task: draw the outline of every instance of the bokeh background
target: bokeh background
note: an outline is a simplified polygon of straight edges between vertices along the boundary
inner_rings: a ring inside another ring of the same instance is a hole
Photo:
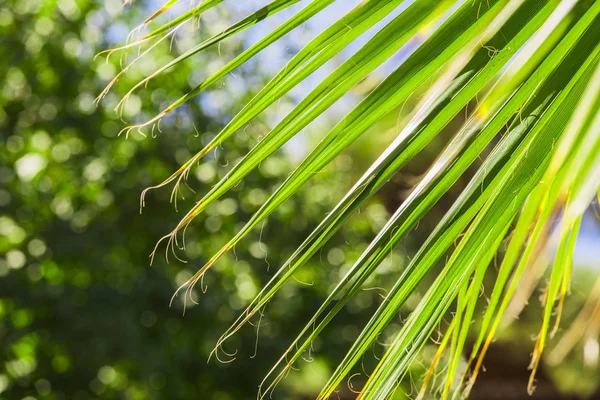
[[[199,40],[217,32],[266,1],[227,1],[144,59],[122,79],[97,108],[93,100],[133,53],[94,60],[94,54],[124,42],[129,31],[161,4],[157,2],[137,0],[125,7],[121,0],[0,0],[0,399],[254,399],[258,384],[326,295],[410,191],[461,120],[457,120],[336,235],[267,309],[259,324],[247,326],[231,339],[225,349],[237,355],[227,363],[206,360],[216,341],[244,307],[398,131],[406,110],[397,110],[318,175],[211,271],[203,282],[208,292],[196,291],[197,306],[188,302],[185,314],[179,298],[169,307],[172,293],[240,228],[321,136],[345,112],[415,45],[403,50],[268,161],[193,222],[187,234],[186,264],[163,257],[162,249],[151,267],[148,257],[158,239],[173,228],[185,211],[258,141],[321,78],[348,54],[343,52],[270,110],[202,161],[191,176],[177,211],[169,201],[170,188],[150,192],[143,214],[139,214],[139,195],[144,188],[161,181],[207,143],[261,86],[309,39],[359,1],[339,1],[214,87],[164,120],[157,135],[121,137],[117,134],[126,124],[112,108],[135,82]],[[313,399],[403,267],[469,179],[467,173],[389,257],[363,292],[355,298],[316,342],[306,360],[280,384],[274,399]],[[152,116],[304,5],[306,1],[198,56],[133,95],[121,118],[132,123]],[[540,317],[539,287],[517,321],[499,337],[473,394],[474,398],[526,399],[527,364]],[[556,367],[545,366],[539,376],[537,399],[596,398],[600,377],[596,364],[585,362],[583,346],[579,346]],[[574,319],[594,284],[600,263],[598,217],[592,205],[583,225],[577,251],[574,285],[565,313],[564,326]],[[414,295],[363,364],[369,372],[396,329],[419,299]],[[413,395],[434,348],[433,342],[397,392],[398,399]],[[350,387],[360,387],[367,374],[361,373],[339,392],[339,399],[355,398]],[[173,12],[189,6],[183,0]]]

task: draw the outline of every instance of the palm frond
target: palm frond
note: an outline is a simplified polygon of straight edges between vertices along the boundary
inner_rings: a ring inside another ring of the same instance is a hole
[[[523,276],[555,242],[557,246],[545,295],[542,325],[533,353],[529,391],[534,389],[534,377],[549,336],[555,335],[569,288],[574,246],[582,216],[600,190],[600,1],[540,0],[435,1],[364,0],[303,47],[204,148],[152,190],[176,182],[172,198],[176,203],[179,185],[199,161],[390,14],[397,14],[341,65],[331,72],[188,211],[172,232],[162,238],[174,253],[187,226],[214,202],[400,50],[409,55],[329,131],[236,235],[181,287],[190,295],[205,272],[314,176],[386,116],[406,103],[416,91],[423,94],[392,142],[282,266],[216,344],[215,351],[270,301],[284,285],[370,199],[468,106],[475,104],[473,111],[409,195],[304,326],[262,383],[258,395],[270,393],[313,341],[366,282],[390,252],[395,248],[478,158],[493,147],[474,176],[404,270],[322,390],[319,398],[329,398],[438,262],[449,251],[450,257],[399,332],[361,391],[360,399],[388,399],[450,307],[456,309],[427,375],[419,397],[426,395],[426,385],[445,352],[449,353],[442,398],[468,396],[489,347]],[[206,90],[279,39],[332,4],[335,0],[313,0],[289,19],[146,122],[124,128],[126,132],[159,123],[163,117]],[[135,84],[120,104],[151,80],[175,70],[181,62],[291,6],[299,0],[276,0],[186,51]],[[141,46],[147,49],[118,75],[110,86],[160,41],[177,34],[177,28],[218,4],[222,0],[207,0],[142,37],[111,52]],[[512,235],[482,316],[477,314],[481,288],[489,266],[509,231]],[[471,333],[475,338],[465,375],[459,376],[459,358]],[[137,28],[144,29],[176,2],[170,0]],[[578,336],[569,331],[558,355],[570,350]],[[585,308],[586,315],[597,315],[597,300]],[[482,319],[477,332],[471,332],[474,319]],[[558,312],[552,327],[552,314]]]

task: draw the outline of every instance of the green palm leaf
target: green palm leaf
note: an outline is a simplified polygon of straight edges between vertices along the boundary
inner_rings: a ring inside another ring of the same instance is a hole
[[[281,267],[217,343],[215,351],[245,323],[260,311],[304,264],[372,197],[472,102],[478,104],[425,175],[304,326],[262,384],[258,395],[269,393],[340,310],[359,291],[390,252],[408,234],[487,148],[493,147],[469,183],[405,269],[326,384],[318,398],[329,398],[444,255],[450,256],[361,391],[360,399],[382,399],[390,397],[425,343],[453,305],[456,309],[428,375],[432,374],[445,350],[449,355],[442,397],[467,396],[521,278],[552,235],[558,244],[545,297],[542,324],[533,355],[530,388],[549,335],[555,334],[570,282],[575,239],[586,208],[600,191],[600,2],[587,0],[491,0],[479,2],[416,0],[406,5],[400,0],[364,0],[303,47],[204,148],[153,189],[175,182],[172,199],[176,201],[178,188],[195,164],[388,15],[401,10],[355,53],[314,87],[269,133],[188,211],[172,232],[162,238],[173,253],[185,229],[201,213],[391,57],[411,44],[418,47],[333,127],[233,238],[182,287],[190,294],[204,273],[315,175],[385,116],[404,104],[417,91],[424,93],[395,139]],[[336,1],[315,0],[148,121],[124,129],[128,131],[159,123],[164,116],[205,91],[228,74]],[[276,0],[214,36],[204,40],[135,84],[121,103],[150,80],[175,71],[181,62],[298,2],[294,0]],[[147,46],[134,63],[151,51],[158,42],[176,34],[179,27],[222,1],[206,0],[134,42],[112,51]],[[477,332],[472,332],[480,290],[490,263],[509,230],[512,234]],[[457,380],[459,360],[469,334],[475,337],[466,374]],[[138,28],[143,29],[176,2],[169,1]],[[553,311],[559,310],[552,329]]]

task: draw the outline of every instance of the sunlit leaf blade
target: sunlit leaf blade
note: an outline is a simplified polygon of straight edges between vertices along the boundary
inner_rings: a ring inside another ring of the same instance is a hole
[[[531,193],[522,211],[518,222],[512,233],[512,237],[496,279],[496,283],[490,298],[489,304],[482,322],[479,336],[474,345],[472,357],[474,357],[486,332],[500,295],[513,265],[519,256],[522,244],[526,242],[529,234],[530,245],[525,249],[524,254],[533,251],[534,245],[538,240],[547,219],[552,210],[541,206],[544,196],[544,188],[554,185],[560,180],[555,179],[558,172],[558,167],[564,163],[565,154],[560,154],[565,145],[561,145],[555,155],[545,175],[554,179],[543,179],[538,188]],[[572,119],[576,121],[584,120],[580,114],[585,114],[589,108],[579,108]],[[561,139],[561,143],[565,142],[565,138],[570,144],[569,135],[567,132]],[[585,29],[586,19],[580,22],[581,27]],[[556,32],[555,26],[548,26],[551,31]],[[530,228],[533,224],[534,227],[530,236]],[[550,199],[555,199],[556,193]],[[545,193],[546,199],[549,194]],[[524,255],[522,258],[527,259]]]
[[[189,224],[200,214],[401,49],[406,53],[400,64],[335,125],[239,231],[182,286],[189,296],[202,275],[314,176],[388,114],[404,106],[414,93],[422,93],[395,139],[281,267],[217,343],[214,351],[263,308],[309,259],[400,170],[465,111],[464,124],[450,138],[443,151],[380,231],[313,313],[259,387],[259,397],[272,392],[316,338],[374,274],[379,265],[477,160],[489,152],[464,190],[406,266],[322,390],[318,399],[329,398],[428,276],[433,280],[361,391],[359,399],[389,399],[442,318],[450,316],[449,326],[431,363],[418,399],[425,398],[431,378],[437,369],[445,369],[441,399],[467,397],[483,364],[483,359],[502,322],[517,318],[547,267],[541,326],[533,351],[528,391],[533,392],[536,373],[548,341],[558,330],[565,301],[570,289],[575,243],[584,213],[600,189],[600,2],[588,0],[493,0],[477,2],[446,0],[363,0],[299,51],[209,143],[154,189],[175,181],[172,197],[176,204],[180,185],[199,161],[387,16],[391,17],[356,52],[320,82],[188,211],[172,232],[165,236],[167,253],[186,246],[179,241]],[[123,131],[160,123],[162,117],[207,89],[331,4],[335,0],[310,0],[298,12],[151,119]],[[197,45],[138,82],[118,105],[124,105],[129,95],[155,77],[196,54],[256,24],[300,0],[273,0],[266,6]],[[187,23],[223,0],[206,0],[134,42],[109,52],[148,44],[143,51],[116,76],[107,89],[132,66]],[[509,229],[513,231],[482,316],[476,314],[488,269]],[[595,328],[581,316],[600,320],[600,300],[590,299],[574,323],[587,331]],[[570,329],[550,357],[554,360],[570,351],[582,335]],[[460,360],[470,334],[475,340],[464,373],[459,374]],[[144,28],[178,1],[167,1],[137,28]],[[431,272],[446,254],[447,260],[433,277]]]
[[[561,222],[557,231],[559,238],[558,250],[553,263],[550,283],[547,289],[543,323],[534,352],[532,363],[533,369],[529,386],[532,390],[534,374],[543,352],[545,339],[548,334],[550,315],[556,314],[554,327],[549,334],[550,338],[556,333],[561,317],[564,300],[569,288],[573,254],[576,234],[584,212],[600,184],[599,172],[600,164],[600,138],[597,133],[600,129],[600,118],[597,111],[600,107],[600,64],[599,64],[563,135],[558,143],[550,165],[544,177],[532,195],[528,202],[546,213],[562,206],[566,198]],[[559,353],[572,346],[573,333],[572,328],[564,338],[572,343],[566,346],[562,340],[550,357],[555,364]],[[524,253],[517,271],[520,272],[531,260],[529,244]],[[539,218],[530,239],[530,243],[537,240],[535,233],[542,226],[551,224]],[[490,305],[485,316],[488,324],[497,302],[497,298]],[[482,329],[476,345],[473,350],[473,359],[486,331]],[[517,238],[513,238],[510,245],[514,248],[518,247]],[[558,294],[559,303],[556,311],[552,308]],[[515,273],[513,285],[520,277]],[[497,281],[495,292],[502,286]],[[507,297],[514,288],[509,287]],[[499,311],[497,319],[503,315]],[[512,264],[514,257],[508,260]],[[574,325],[580,325],[577,319]],[[493,333],[488,336],[489,341]],[[524,210],[522,218],[526,215]]]
[[[530,393],[534,390],[534,379],[545,345],[548,336],[554,336],[558,328],[561,317],[564,300],[570,284],[573,254],[576,240],[583,213],[591,201],[600,182],[598,169],[600,165],[600,137],[598,129],[600,125],[596,122],[589,131],[587,135],[579,135],[579,148],[569,153],[569,159],[560,168],[565,171],[565,179],[561,182],[563,190],[568,190],[568,197],[558,231],[559,240],[556,255],[553,263],[550,281],[545,293],[545,303],[542,324],[534,350],[531,365],[532,372],[528,386]],[[594,79],[600,78],[597,58],[595,63],[596,73],[591,81],[585,96],[581,101],[591,101],[593,107],[598,111],[598,93],[600,86]],[[556,313],[554,328],[550,332],[550,320]],[[596,111],[592,117],[596,121],[600,120]],[[587,107],[584,103],[578,110],[585,111]],[[581,120],[573,118],[572,123],[580,124]],[[557,297],[559,302],[556,312],[554,308]],[[554,158],[560,158],[561,153],[557,152]],[[567,134],[577,130],[567,130]],[[558,145],[564,145],[561,140]],[[577,158],[572,157],[577,153]],[[587,121],[587,117],[582,120]]]
[[[120,72],[99,95],[97,100],[101,99],[117,81],[119,77],[126,73],[133,64],[147,54],[159,43],[163,40],[175,34],[179,28],[183,26],[192,19],[198,17],[204,12],[217,5],[224,0],[207,0],[176,18],[156,29],[142,38],[118,47],[102,51],[98,55],[108,53],[108,58],[112,54],[118,51],[139,47],[149,40],[155,38],[159,38],[152,46],[137,57],[124,68]],[[140,25],[132,30],[129,37],[142,28],[172,6],[176,1],[171,0],[160,9],[147,19]]]
[[[344,359],[340,364],[323,390],[320,398],[327,398],[344,378],[353,366],[376,339],[380,331],[397,315],[397,311],[422,279],[438,260],[459,237],[490,194],[491,188],[490,184],[500,166],[509,159],[511,152],[523,137],[524,130],[514,130],[512,134],[508,134],[489,157],[454,205],[416,255],[389,293],[384,302],[371,319]],[[402,237],[392,237],[392,240],[379,250],[371,263],[378,264],[383,260],[393,245],[399,242]],[[456,179],[462,172],[462,168],[467,168],[464,164],[458,168],[451,171],[447,176]],[[469,157],[462,157],[460,163],[470,164]]]
[[[532,371],[528,384],[528,392],[532,395],[534,388],[534,380],[545,344],[547,339],[556,300],[560,291],[562,284],[567,278],[567,274],[571,267],[571,265],[575,241],[578,232],[581,216],[573,220],[569,220],[567,224],[563,220],[563,226],[560,232],[560,238],[558,250],[553,265],[550,281],[546,290],[545,295],[546,299],[544,308],[542,324],[534,349],[530,365],[529,367]]]
[[[378,22],[402,2],[402,0],[365,0],[333,24],[300,50],[274,78],[270,80],[264,88],[250,100],[238,114],[200,151],[191,158],[169,177],[159,185],[151,187],[142,193],[141,201],[143,206],[144,196],[147,190],[162,187],[178,179],[173,195],[176,202],[177,187],[182,178],[186,177],[193,165],[217,146],[228,138],[290,90],[338,53],[350,43]],[[152,120],[141,125],[146,125],[158,120],[168,112],[177,107],[180,101],[186,101],[181,98]],[[203,90],[202,84],[191,91]]]
[[[528,194],[538,183],[551,157],[551,150],[554,143],[560,136],[573,109],[580,97],[591,76],[589,65],[585,65],[580,69],[584,71],[570,81],[530,133],[503,168],[501,180],[496,184],[492,195],[480,212],[454,252],[451,258],[401,330],[391,347],[386,353],[364,388],[360,397],[366,399],[377,399],[386,397],[395,390],[395,382],[403,373],[447,309],[462,283],[477,267],[489,263],[518,210]],[[574,63],[583,56],[574,51],[570,61]],[[598,41],[594,35],[588,35],[586,45],[590,46],[589,38]],[[587,61],[594,62],[596,57],[591,57]]]
[[[480,295],[484,277],[489,263],[484,263],[475,270],[467,291],[464,295],[465,299],[460,303],[460,296],[455,317],[458,322],[456,323],[457,329],[453,336],[454,342],[450,352],[450,360],[447,366],[447,370],[442,398],[447,399],[450,395],[461,356],[463,352],[469,331],[473,321],[473,317]]]
[[[570,351],[571,352],[577,343],[587,336],[593,333],[596,329],[597,323],[600,319],[600,277],[596,282],[589,294],[588,298],[576,318],[566,331],[562,336],[548,357],[547,360],[550,365],[556,365],[563,361]],[[595,360],[589,360],[594,362]]]
[[[156,11],[147,18],[146,18],[141,26],[146,25],[168,10],[175,4],[180,0],[168,0],[167,2]]]
[[[226,192],[256,167],[267,157],[327,109],[367,75],[397,51],[420,27],[422,23],[437,15],[435,1],[422,1],[414,3],[388,24],[354,55],[339,67],[322,82],[232,169],[187,213],[172,233],[167,237],[172,244],[178,231],[184,228],[212,202]],[[477,32],[474,28],[463,34],[451,34],[461,25],[474,17],[464,11],[440,28],[433,37],[419,48],[412,57],[385,80],[345,118],[332,129],[328,136],[347,135],[351,138],[356,138],[367,130],[382,117],[400,104],[422,83],[441,66],[446,63],[455,46],[461,46]],[[435,62],[428,59],[430,53],[428,49],[432,47],[438,48],[444,45],[450,46],[435,58]],[[334,157],[336,148],[322,154],[312,153],[314,157]],[[190,281],[197,281],[206,269],[201,269]],[[448,7],[449,3],[442,3],[441,7]]]
[[[299,348],[295,341],[290,348],[296,347],[297,351],[288,362],[298,358],[303,350],[307,348],[311,341],[360,287],[374,269],[383,260],[390,250],[417,221],[439,197],[422,198],[418,203],[419,196],[415,197],[411,195],[386,226],[382,230],[376,239],[346,275],[341,283],[333,290],[328,298],[305,327],[303,334],[310,330],[311,334]],[[424,178],[425,186],[419,185],[412,194],[420,194],[420,190],[432,183],[429,179],[435,177],[445,169],[444,164],[451,165],[456,161],[457,151],[464,150],[463,146],[472,139],[473,131],[460,138],[449,147],[449,151],[442,156],[442,161],[433,167],[432,173]],[[317,317],[327,309],[337,295],[348,284],[356,273],[361,273],[334,306],[316,327]],[[455,180],[445,181],[434,182],[438,185],[431,185],[437,190],[443,190],[435,194],[440,196],[444,189],[451,185]],[[345,375],[346,371],[337,376],[336,381],[326,388],[323,398],[329,396],[341,378]],[[471,156],[465,157],[460,161],[467,163],[460,166],[465,168],[483,148],[473,152]],[[459,170],[443,178],[456,179],[465,169]],[[416,208],[421,214],[417,213],[411,214],[411,208],[415,203],[423,208]],[[491,139],[494,135],[495,130],[487,132],[487,140]],[[537,120],[537,115],[529,119],[528,125]],[[485,147],[486,141],[479,141],[479,145]],[[473,187],[478,189],[482,186],[478,183]],[[524,96],[529,96],[529,91],[523,92]],[[472,315],[473,310],[469,308],[468,314]],[[464,332],[461,340],[465,341]],[[495,128],[499,129],[503,123]],[[523,129],[516,133],[521,134]],[[349,364],[344,367],[349,367],[353,364]],[[463,222],[468,224],[468,219]],[[487,169],[484,164],[483,170]],[[428,269],[423,269],[424,273]],[[374,340],[375,336],[370,338]],[[510,112],[506,117],[510,116]],[[452,243],[448,242],[448,246]]]
[[[287,8],[301,0],[274,0],[273,2],[239,21],[221,32],[193,47],[166,64],[156,70],[145,78],[134,87],[135,88],[145,85],[148,81],[167,70],[182,62],[188,58],[219,43],[224,40],[234,35],[247,29],[265,19]],[[132,64],[131,63],[119,73],[108,86],[108,88],[124,73],[125,73]],[[139,126],[132,126],[124,129],[127,136],[132,129],[139,129]],[[124,98],[120,105],[124,105],[130,92]],[[176,19],[167,25],[172,24]],[[141,40],[148,39],[146,37]]]
[[[191,99],[215,83],[229,73],[243,64],[251,58],[286,34],[300,25],[331,4],[335,0],[315,0],[280,26],[243,52],[213,74],[192,90],[174,102],[156,116],[143,124],[136,125],[132,128],[140,128],[149,125],[158,121],[167,114],[182,104]],[[144,85],[154,74],[138,83],[122,98],[121,103],[126,102],[127,98],[138,88]]]
[[[486,352],[500,323],[502,317],[526,267],[531,264],[533,256],[539,251],[540,237],[550,222],[550,216],[555,210],[555,203],[558,201],[567,171],[577,170],[571,166],[576,155],[581,155],[581,160],[585,159],[584,155],[579,152],[563,153],[559,150],[555,154],[544,179],[532,193],[523,211],[505,257],[492,293],[488,307],[484,315],[480,332],[472,350],[471,363],[478,356],[477,363],[467,389],[473,384]],[[587,94],[592,93],[592,97],[585,96],[587,106],[579,108],[569,127],[586,121],[585,114],[593,109],[595,103],[593,93],[599,89],[593,84]],[[519,249],[527,236],[526,246],[515,269],[510,283],[506,289],[502,302],[499,306],[499,300],[507,281],[509,273],[519,254]],[[593,66],[597,59],[600,50],[597,45],[593,51],[583,50],[591,54],[589,61]],[[565,135],[559,143],[563,146],[570,143],[568,132],[578,132],[574,130],[567,129]],[[597,17],[598,9],[592,9],[588,12],[596,14],[587,14],[591,18]],[[586,143],[586,149],[594,149],[593,143]],[[487,335],[487,339],[482,347],[483,338]],[[584,211],[580,210],[573,215],[579,215]],[[532,233],[527,232],[533,223]],[[596,18],[594,27],[600,22]],[[592,197],[588,196],[586,206]],[[481,347],[481,354],[477,354]],[[597,111],[592,111],[594,116]],[[596,36],[591,38],[597,40]],[[493,323],[489,329],[492,319]]]
[[[398,220],[402,221],[406,220],[410,221],[414,224],[415,219],[414,216],[409,217],[410,214],[407,210],[413,211],[410,206],[402,211],[406,212],[406,214],[402,214],[402,213],[398,215]],[[454,148],[448,153],[451,154],[461,148],[461,146],[465,146],[469,141],[464,137],[463,137],[454,144]],[[437,197],[433,196],[426,200],[427,205],[422,208],[419,212],[423,213],[427,210],[427,206],[428,206],[432,205],[435,201],[443,192],[443,190],[437,192]],[[254,304],[253,312],[255,312],[266,300],[269,297],[273,294],[277,287],[276,285],[275,287],[268,295],[263,297],[258,303]],[[393,230],[401,232],[401,233],[406,232],[407,228],[411,226],[409,223],[408,225],[396,226],[393,227]],[[441,188],[447,188],[454,182],[453,180],[449,182],[448,181],[444,182],[444,185],[441,185],[440,181],[436,180],[441,176],[434,178],[437,178],[431,182],[440,184]],[[415,204],[420,204],[418,200],[424,201],[418,196],[415,197],[412,197],[406,202],[410,204],[413,200]],[[419,193],[419,190],[425,188],[428,190],[437,186],[431,185],[419,186],[415,191],[415,193]],[[451,156],[441,158],[445,158],[448,165],[455,161]],[[313,330],[317,334],[322,325],[318,325],[320,326]],[[292,271],[288,271],[284,277],[284,278],[289,277]],[[243,319],[247,319],[252,313],[248,312]],[[380,237],[387,237],[388,232],[386,230],[384,235],[383,233]],[[339,287],[331,294],[334,296],[337,292],[340,287]],[[460,172],[454,175],[455,179],[460,176]],[[346,299],[355,292],[351,290],[350,295],[344,298]],[[300,350],[308,344],[308,340],[303,346],[301,346]],[[485,146],[485,142],[480,141],[479,144]],[[314,322],[314,319],[309,322],[307,326]],[[343,305],[344,301],[341,301],[337,304]],[[481,149],[478,151],[473,153],[474,155],[478,154]],[[374,264],[373,263],[372,267],[378,265],[378,262]],[[467,163],[463,165],[465,169],[468,164]],[[281,281],[276,283],[281,285]],[[426,177],[425,181],[429,180]],[[329,302],[333,297],[330,297]],[[335,310],[339,309],[337,306]],[[356,290],[357,286],[353,289]],[[512,42],[511,45],[515,45]],[[474,78],[473,81],[477,81]],[[445,168],[439,168],[442,170]],[[421,213],[416,215],[422,215]],[[399,237],[403,237],[400,234]],[[471,157],[471,162],[473,159]],[[313,252],[311,248],[311,253]],[[329,214],[332,215],[333,213]],[[382,253],[385,254],[387,253]],[[303,258],[304,260],[304,255]]]
[[[231,330],[236,329],[259,310],[274,294],[345,222],[357,210],[375,193],[446,124],[476,95],[512,56],[555,6],[559,2],[550,2],[535,19],[531,17],[539,3],[520,11],[513,24],[495,39],[508,40],[505,46],[490,60],[486,49],[481,50],[442,94],[432,93],[428,95],[436,101],[432,107],[424,106],[392,144],[358,181],[347,194],[293,254],[261,292]],[[273,209],[293,193],[288,187],[304,183],[295,172],[263,206],[248,224],[228,245],[233,246],[250,229],[257,225]],[[442,181],[443,174],[438,174],[425,186],[420,186],[413,191],[425,190],[429,192],[434,188],[447,190],[454,181],[450,180]],[[530,22],[511,40],[516,31],[515,27],[522,26],[519,19]],[[464,138],[455,144],[456,149],[466,146],[471,139]],[[430,197],[426,203],[431,205],[445,190],[438,190],[439,195]],[[446,160],[445,165],[451,165],[455,158],[442,156]],[[323,166],[312,163],[308,170],[318,170]],[[485,106],[478,109],[484,113],[490,111],[487,100]],[[415,201],[419,201],[424,205],[423,197],[411,197]],[[483,141],[479,141],[479,150],[487,144]],[[491,40],[487,46],[496,46],[495,40]],[[460,163],[466,169],[467,163]],[[443,171],[446,167],[436,167]],[[472,148],[473,154],[479,153]],[[224,336],[229,336],[229,330]]]
[[[204,0],[199,4],[181,15],[173,19],[159,27],[155,29],[151,32],[144,36],[143,39],[155,37],[183,23],[192,19],[200,16],[204,12],[211,8],[216,6],[225,0]]]
[[[364,352],[376,337],[372,335],[386,325],[416,285],[433,264],[460,234],[461,229],[455,232],[451,240],[446,240],[446,246],[437,241],[432,241],[436,245],[432,248],[438,252],[437,256],[421,266],[420,258],[428,253],[423,251],[430,246],[431,241],[426,242],[390,293],[388,299],[396,296],[397,303],[384,319],[379,321],[382,325],[372,324],[373,320],[378,320],[378,314],[383,312],[381,308],[373,318],[350,352],[348,358],[354,360],[348,363],[344,360],[334,375],[333,380],[327,388],[326,393],[330,393],[346,374],[348,370]],[[568,39],[552,53],[527,83],[514,95],[509,103],[486,129],[492,128],[487,134],[495,134],[508,120],[513,113],[517,111],[520,105],[529,98],[531,93],[543,80],[539,74],[545,73],[546,78],[558,64],[570,47]],[[526,113],[519,119],[524,122],[514,130],[515,134],[522,131],[528,125],[536,123],[540,114],[553,100],[557,94],[556,89],[561,87],[556,79],[550,78],[547,83],[549,87],[543,91],[548,94],[537,99],[538,105],[530,105],[530,114]],[[407,274],[414,270],[417,275],[410,286],[403,280],[408,279]],[[442,223],[443,230],[437,228],[432,237],[439,235],[442,231],[446,236],[450,230]],[[480,169],[479,173],[491,168],[484,164]],[[462,225],[464,229],[469,220],[465,220]],[[363,342],[363,336],[371,339]],[[558,72],[553,75],[558,76]]]

